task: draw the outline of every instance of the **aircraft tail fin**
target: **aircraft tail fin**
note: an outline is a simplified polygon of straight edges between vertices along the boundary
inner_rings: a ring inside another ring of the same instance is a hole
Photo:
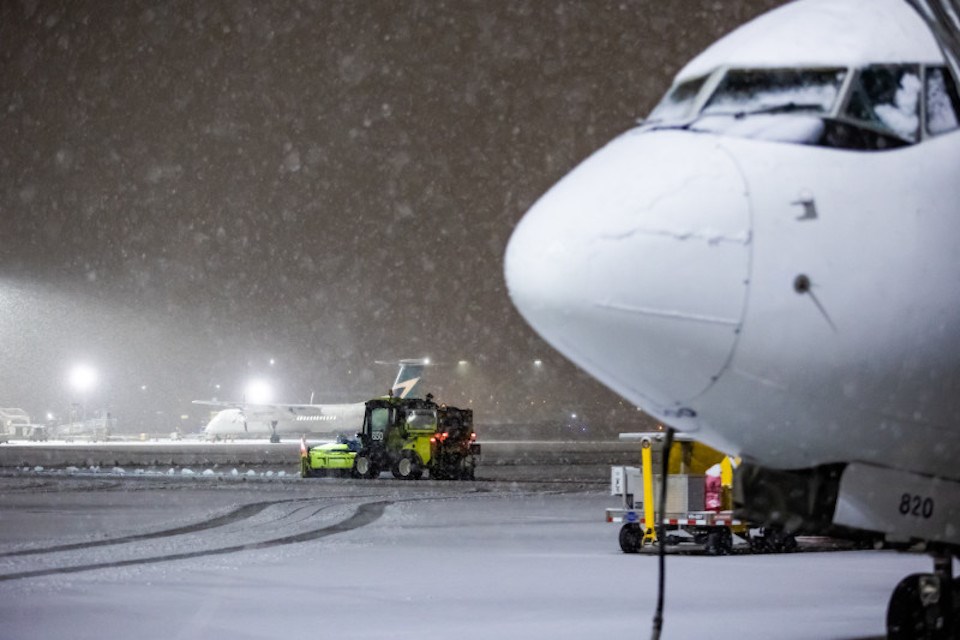
[[[392,388],[394,396],[402,398],[412,398],[419,397],[423,369],[430,364],[428,359],[403,359],[398,362],[399,370],[395,381]]]

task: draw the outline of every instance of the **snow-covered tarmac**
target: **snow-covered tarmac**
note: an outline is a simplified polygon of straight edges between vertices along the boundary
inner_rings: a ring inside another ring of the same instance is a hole
[[[73,477],[26,474],[0,478],[0,633],[3,640],[113,638],[276,638],[280,637],[522,639],[648,637],[656,598],[657,557],[620,553],[616,526],[603,522],[604,509],[615,500],[592,487],[527,483],[467,483],[275,479],[249,482],[242,479]],[[669,556],[664,638],[864,638],[881,636],[889,592],[904,575],[931,568],[926,557],[883,551],[859,551],[756,556]]]

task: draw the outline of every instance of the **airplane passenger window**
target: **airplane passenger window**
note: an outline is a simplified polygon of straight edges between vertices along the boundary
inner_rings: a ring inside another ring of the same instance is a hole
[[[916,142],[919,137],[919,109],[921,85],[919,67],[915,65],[876,66],[865,67],[860,73],[845,111],[846,117],[859,121],[877,129],[891,133],[909,142]]]
[[[691,111],[697,96],[707,77],[705,76],[684,82],[674,87],[661,101],[648,116],[647,121],[673,121],[684,120],[692,115]]]
[[[932,67],[927,69],[925,93],[926,97],[926,129],[929,134],[935,135],[956,129],[960,124],[960,119],[957,114],[960,110],[960,102],[957,95],[957,89],[952,77],[947,71],[945,67]]]
[[[845,73],[843,69],[754,69],[728,71],[702,111],[702,115],[731,115],[737,117],[753,115],[798,112],[817,114],[829,113],[837,98]]]

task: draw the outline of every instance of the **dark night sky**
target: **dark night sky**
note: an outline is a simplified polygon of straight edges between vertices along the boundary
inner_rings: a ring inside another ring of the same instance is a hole
[[[526,326],[509,302],[502,276],[502,256],[512,227],[539,195],[583,158],[650,110],[684,62],[733,27],[780,2],[615,1],[425,2],[408,0],[263,2],[0,1],[0,406],[22,406],[38,418],[76,399],[65,382],[70,365],[84,360],[97,368],[102,379],[87,402],[114,412],[122,430],[169,430],[188,412],[192,427],[202,416],[188,401],[215,395],[236,400],[247,377],[259,373],[273,379],[278,401],[355,401],[383,391],[396,371],[374,360],[428,355],[442,362],[471,361],[470,376],[459,376],[451,365],[430,370],[431,388],[451,404],[473,398],[479,420],[549,420],[575,409],[597,421],[636,420],[637,412],[618,407],[619,399],[554,353]],[[535,357],[545,365],[532,376]]]

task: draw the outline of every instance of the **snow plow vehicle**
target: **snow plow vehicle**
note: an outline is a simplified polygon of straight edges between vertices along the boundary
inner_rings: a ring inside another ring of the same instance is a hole
[[[311,447],[301,444],[301,477],[318,477],[334,475],[376,479],[384,470],[390,470],[397,479],[420,479],[426,471],[432,479],[450,479],[473,480],[481,449],[473,432],[473,410],[437,405],[429,394],[426,399],[386,397],[366,401],[362,428],[356,439],[338,438],[337,442]]]

